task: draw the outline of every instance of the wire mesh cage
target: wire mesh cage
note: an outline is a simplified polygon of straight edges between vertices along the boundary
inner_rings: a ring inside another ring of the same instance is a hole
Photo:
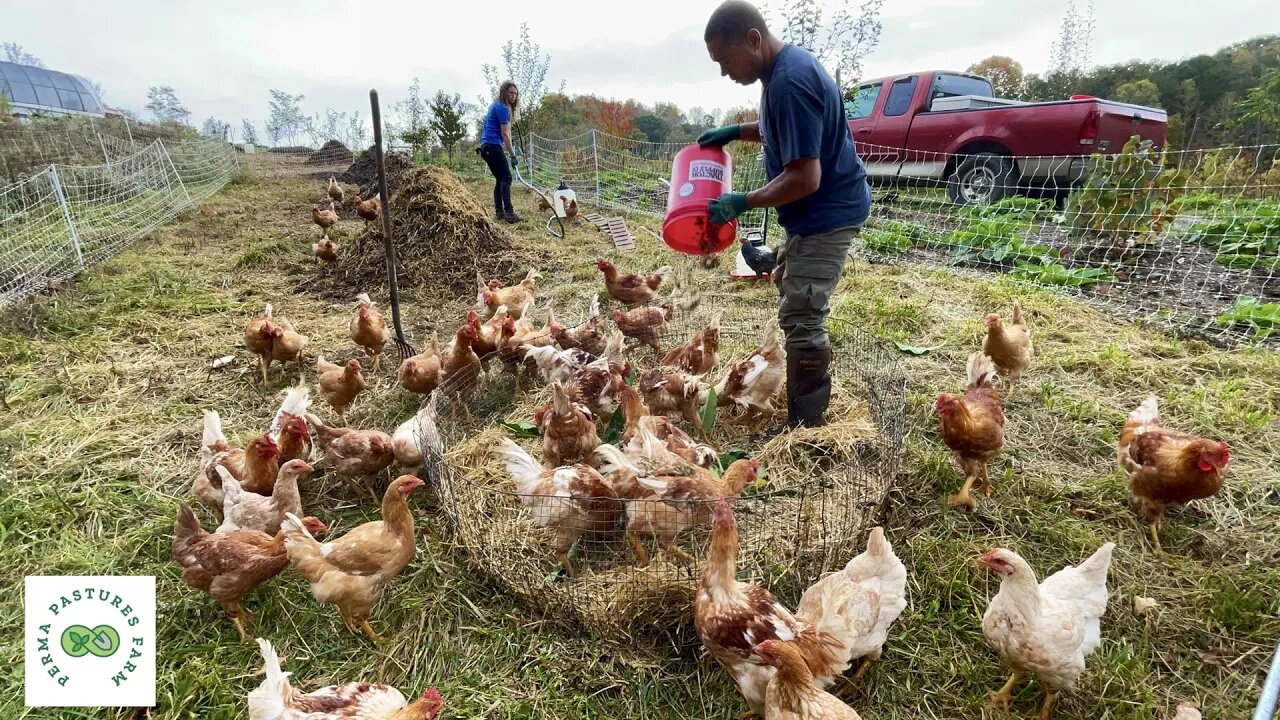
[[[685,464],[632,437],[622,409],[596,414],[559,436],[551,429],[540,437],[534,427],[548,428],[544,415],[555,411],[555,389],[538,380],[519,379],[496,360],[454,374],[434,392],[419,415],[420,439],[429,476],[439,483],[444,510],[476,569],[546,618],[602,641],[688,653],[699,647],[692,629],[692,600],[707,547],[715,501],[726,495],[735,513],[741,542],[739,565],[747,574],[762,579],[783,601],[795,603],[807,585],[857,555],[864,532],[877,522],[900,461],[906,383],[893,354],[861,330],[835,318],[831,319],[833,395],[827,426],[785,433],[767,441],[751,438],[762,428],[785,419],[785,414],[750,417],[723,406],[712,423],[699,428],[678,411],[636,433],[652,442],[650,428],[661,427],[674,437],[692,442]],[[773,309],[735,307],[719,321],[718,360],[705,378],[704,392],[759,349]],[[677,311],[655,337],[663,353],[689,340],[712,322],[713,311]],[[639,379],[658,368],[662,355],[641,344],[629,351],[628,389],[615,385],[620,405],[632,389],[641,400],[654,398]],[[562,451],[562,443],[577,447],[579,456],[543,465]],[[586,451],[599,443],[627,449],[607,456]],[[616,457],[635,458],[630,474]],[[781,389],[773,405],[786,408]]]

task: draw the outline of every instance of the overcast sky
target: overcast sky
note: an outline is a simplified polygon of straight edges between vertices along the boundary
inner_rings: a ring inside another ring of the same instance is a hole
[[[472,101],[485,91],[481,64],[500,62],[501,47],[527,20],[533,40],[551,54],[550,85],[565,81],[566,92],[711,107],[755,104],[759,87],[743,88],[721,77],[707,57],[700,33],[716,0],[652,0],[622,4],[593,0],[450,2],[342,0],[127,0],[115,3],[56,0],[5,0],[0,15],[0,41],[19,42],[51,68],[87,76],[101,83],[107,104],[141,111],[149,85],[173,85],[197,126],[209,115],[231,122],[238,134],[241,117],[253,120],[261,132],[271,87],[305,95],[305,111],[368,109],[368,89],[377,87],[385,105],[402,97],[411,76],[419,76],[426,91],[445,89]],[[868,77],[928,68],[959,69],[993,53],[1013,56],[1031,73],[1045,70],[1066,0],[889,0],[884,7],[881,43],[865,63]],[[1204,53],[1259,34],[1280,32],[1280,3],[1275,0],[1097,0],[1094,63],[1107,64],[1133,59],[1173,59]]]

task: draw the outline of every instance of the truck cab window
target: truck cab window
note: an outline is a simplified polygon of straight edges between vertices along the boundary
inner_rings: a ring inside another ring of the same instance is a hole
[[[846,116],[848,120],[864,119],[870,116],[879,94],[881,85],[877,84],[858,88],[853,98],[845,101]]]
[[[908,78],[904,78],[894,81],[884,107],[883,116],[900,116],[905,114],[910,108],[911,101],[918,83],[916,75]]]
[[[930,102],[939,98],[947,97],[968,96],[993,97],[992,85],[985,79],[958,75],[936,74],[930,94]]]

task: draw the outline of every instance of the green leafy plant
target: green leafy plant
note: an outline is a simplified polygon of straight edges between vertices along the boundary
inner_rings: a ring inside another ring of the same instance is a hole
[[[703,432],[708,433],[714,425],[718,400],[716,392],[714,388],[709,388],[707,398],[700,412],[700,419]]]
[[[1068,198],[1065,219],[1074,236],[1091,236],[1102,240],[1114,248],[1150,243],[1177,214],[1173,201],[1181,194],[1189,178],[1189,170],[1166,167],[1166,155],[1155,148],[1153,142],[1134,135],[1125,144],[1119,154],[1110,158],[1097,154],[1090,156],[1084,186]]]
[[[1022,262],[1052,263],[1056,258],[1051,247],[1046,245],[1028,242],[1021,233],[1032,231],[1033,225],[1029,222],[1006,216],[994,216],[979,220],[951,233],[949,240],[955,248],[953,260],[958,263],[980,260],[995,264],[1011,265]]]
[[[1114,279],[1114,275],[1106,268],[1091,267],[1069,268],[1057,263],[1043,265],[1028,263],[1021,263],[1009,275],[1014,278],[1042,284],[1071,287],[1083,287]]]
[[[920,224],[904,222],[899,220],[885,220],[865,227],[860,236],[865,244],[867,250],[887,255],[899,255],[914,247],[927,246],[937,243],[937,236]]]
[[[1187,235],[1188,240],[1217,247],[1219,251],[1216,261],[1228,267],[1247,269],[1262,264],[1280,268],[1277,256],[1280,252],[1280,204],[1246,200],[1244,204],[1224,205],[1224,215],[1192,226]]]
[[[1280,324],[1280,303],[1263,303],[1254,297],[1240,296],[1234,306],[1216,318],[1216,323],[1223,326],[1238,325],[1244,325],[1250,328],[1259,337],[1269,336]]]
[[[1020,196],[1011,196],[991,204],[977,204],[964,206],[959,212],[961,216],[973,220],[980,220],[990,218],[1003,218],[1028,222],[1046,219],[1052,215],[1053,205],[1048,201]]]
[[[503,421],[502,426],[508,430],[513,436],[530,438],[539,436],[538,428],[532,423],[527,421],[515,421],[517,422]]]

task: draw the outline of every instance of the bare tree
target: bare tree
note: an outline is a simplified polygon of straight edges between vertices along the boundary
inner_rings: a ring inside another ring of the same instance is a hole
[[[356,109],[347,119],[347,124],[343,131],[343,142],[351,149],[357,152],[369,143],[369,129],[361,117],[360,111]]]
[[[527,22],[520,25],[520,41],[509,40],[503,47],[501,72],[497,66],[485,64],[483,70],[490,93],[488,98],[481,98],[480,108],[487,108],[496,98],[502,82],[510,80],[515,82],[520,91],[519,116],[513,123],[513,141],[523,138],[531,127],[535,126],[537,117],[543,99],[547,93],[546,80],[550,64],[550,56],[542,51],[541,46],[531,41]],[[558,91],[563,92],[564,86],[563,81]]]
[[[1076,88],[1080,80],[1091,65],[1092,37],[1095,27],[1093,0],[1084,0],[1083,8],[1078,8],[1076,0],[1067,0],[1067,5],[1060,28],[1059,37],[1054,43],[1051,50],[1050,66],[1045,78],[1051,95],[1062,96],[1069,94]]]
[[[39,58],[28,52],[19,44],[11,42],[4,42],[0,47],[4,52],[5,59],[9,62],[43,68],[45,65]]]
[[[785,0],[781,6],[768,8],[770,23],[780,26],[779,34],[784,41],[808,49],[836,76],[841,78],[843,84],[854,84],[861,76],[863,61],[879,43],[882,26],[880,15],[885,0],[863,0],[856,8],[851,0],[838,0],[833,8],[827,9],[819,0]],[[772,22],[776,18],[781,18],[779,23]]]

